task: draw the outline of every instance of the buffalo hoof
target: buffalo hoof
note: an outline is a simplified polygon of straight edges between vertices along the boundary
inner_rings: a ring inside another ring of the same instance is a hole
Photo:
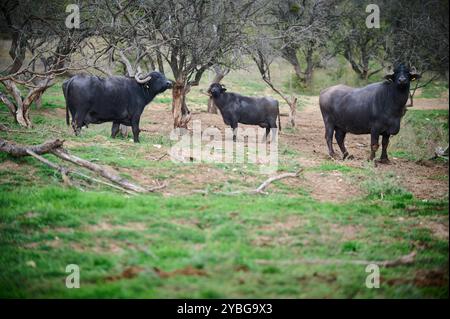
[[[354,156],[353,155],[349,155],[347,151],[343,156],[343,160],[349,159],[347,160],[353,160],[354,158]]]
[[[339,156],[335,153],[330,153],[329,156],[330,159],[333,160],[339,160]]]
[[[390,160],[387,158],[382,158],[380,159],[375,162],[382,164],[391,164]]]

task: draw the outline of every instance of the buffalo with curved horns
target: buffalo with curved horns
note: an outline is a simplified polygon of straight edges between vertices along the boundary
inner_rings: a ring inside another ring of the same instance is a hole
[[[113,139],[118,133],[120,124],[131,126],[133,134],[134,142],[139,142],[139,126],[140,118],[145,106],[151,102],[156,95],[163,92],[172,86],[172,82],[166,79],[166,77],[161,73],[154,71],[144,76],[139,72],[133,77],[114,76],[114,77],[103,78],[96,76],[76,75],[64,82],[62,87],[66,103],[66,122],[68,126],[70,120],[69,111],[72,118],[72,127],[77,136],[80,132],[82,127],[92,123],[97,124],[105,122],[113,122],[112,131]]]
[[[344,140],[347,133],[358,134],[371,134],[371,151],[370,160],[374,159],[379,146],[379,136],[382,135],[382,150],[380,162],[389,163],[387,149],[390,136],[399,133],[401,119],[406,111],[406,104],[409,96],[410,82],[420,78],[415,69],[403,64],[397,64],[392,72],[384,76],[387,81],[371,84],[362,88],[354,88],[343,85],[337,85],[323,90],[320,94],[319,103],[325,127],[325,136],[330,157],[335,157],[332,143],[333,133],[344,158],[348,158],[349,154],[344,144]]]

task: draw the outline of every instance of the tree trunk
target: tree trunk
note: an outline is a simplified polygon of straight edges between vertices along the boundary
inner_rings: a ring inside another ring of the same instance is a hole
[[[36,97],[35,102],[34,100],[37,109],[41,109],[42,105],[42,94],[40,94]]]
[[[414,104],[414,97],[416,90],[415,88],[412,92],[410,90],[409,96],[410,104],[406,105],[409,107],[413,107],[414,106],[413,102]]]
[[[282,57],[293,66],[297,79],[300,83],[304,81],[303,76],[303,72],[302,74],[300,63],[297,56],[297,52],[294,48],[288,47],[287,47],[282,50]]]
[[[2,97],[2,101],[4,101],[7,105],[13,115],[16,122],[20,125],[27,128],[31,128],[32,126],[31,121],[29,117],[29,108],[32,101],[29,99],[22,99],[21,93],[16,84],[13,81],[7,80],[2,82],[10,95],[13,99],[14,102],[11,102],[6,96]]]
[[[220,83],[221,80],[229,73],[230,69],[228,68],[221,68],[220,66],[216,66],[215,68],[214,66],[215,76],[212,82],[213,83]],[[208,101],[208,105],[207,112],[210,113],[217,114],[218,112],[217,106],[215,105],[213,100],[211,96],[210,96]]]
[[[362,69],[361,78],[366,81],[368,80],[369,70],[369,59],[370,59],[367,51],[365,47],[363,47],[362,46],[361,51]]]
[[[297,102],[297,98],[293,96],[292,96],[290,101],[288,104],[290,109],[289,114],[289,121],[290,125],[294,128],[296,126],[295,121],[296,112]]]
[[[311,48],[307,50],[306,58],[306,62],[305,77],[305,83],[306,87],[310,87],[312,83],[313,71],[314,67],[313,56],[313,51]]]
[[[15,118],[15,119],[19,125],[20,125],[27,128],[32,128],[32,124],[29,115],[29,109],[30,105],[27,105],[22,102],[17,107]]]
[[[156,67],[155,63],[153,59],[149,54],[148,59],[148,61],[150,65],[149,67],[147,63],[147,68],[152,71],[153,71],[157,68]]]
[[[369,74],[367,69],[363,69],[360,75],[360,78],[363,80],[367,81],[368,79],[368,74]]]
[[[207,111],[209,113],[215,114],[218,114],[218,110],[217,107],[214,102],[211,96],[210,96],[208,100],[208,104]]]
[[[159,72],[163,73],[164,75],[164,66],[162,56],[160,52],[158,51],[157,50],[156,55],[158,67]]]
[[[0,100],[5,103],[18,124],[24,127],[28,128],[32,128],[32,123],[30,119],[30,109],[33,102],[39,103],[42,95],[46,89],[52,85],[53,77],[44,79],[40,82],[38,86],[30,88],[26,97],[22,97],[21,92],[13,80],[6,80],[2,81],[3,84],[8,92],[11,99],[9,99],[4,93],[0,94]]]
[[[177,80],[174,85],[172,91],[173,100],[172,101],[172,110],[174,121],[174,128],[186,128],[189,122],[191,117],[190,112],[186,104],[186,96],[190,89],[189,84],[188,86],[184,80]]]

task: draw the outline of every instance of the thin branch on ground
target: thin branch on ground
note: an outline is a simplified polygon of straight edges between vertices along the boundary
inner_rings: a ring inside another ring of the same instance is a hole
[[[275,181],[276,181],[287,178],[293,178],[297,177],[302,173],[304,169],[303,168],[294,173],[284,173],[279,175],[273,176],[264,181],[258,188],[250,190],[239,191],[225,192],[214,192],[214,194],[233,196],[233,195],[250,194],[264,194],[264,195],[268,194],[268,193],[264,191],[269,185]],[[192,192],[207,195],[209,191],[201,190],[195,190]]]
[[[302,168],[295,173],[284,173],[270,178],[265,181],[255,190],[252,192],[259,193],[264,193],[264,191],[272,182],[280,180],[286,178],[294,177],[298,177],[299,175],[303,170]]]
[[[39,145],[23,145],[17,144],[0,139],[0,150],[9,154],[15,157],[32,156],[49,166],[59,171],[63,175],[63,179],[66,183],[69,182],[66,176],[68,172],[75,174],[94,181],[100,183],[110,186],[130,194],[153,192],[167,186],[166,184],[162,184],[151,187],[144,187],[133,183],[121,177],[113,171],[109,170],[102,166],[91,162],[70,154],[64,149],[62,147],[64,141],[59,139],[48,141]],[[98,174],[104,178],[114,183],[115,184],[108,183],[91,177],[79,172],[68,169],[51,162],[39,155],[45,154],[47,153],[52,154],[61,159],[85,168]]]
[[[360,265],[365,265],[374,264],[383,267],[393,267],[414,264],[416,256],[416,252],[414,251],[409,254],[405,255],[393,260],[378,261],[358,260],[331,259],[303,259],[281,260],[256,260],[256,263],[262,265],[273,264],[275,263],[285,265],[310,264],[329,265],[343,265],[347,264]]]

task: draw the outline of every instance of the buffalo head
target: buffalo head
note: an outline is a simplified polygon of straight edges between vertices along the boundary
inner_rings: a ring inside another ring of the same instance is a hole
[[[225,86],[219,83],[212,83],[209,88],[207,92],[211,95],[216,98],[220,96],[220,94],[226,91],[226,90]]]
[[[172,81],[168,80],[165,76],[165,75],[159,72],[155,71],[153,71],[144,76],[143,76],[141,72],[139,72],[135,75],[135,79],[139,84],[143,85],[146,89],[150,90],[154,93],[156,94],[161,93],[168,89],[172,88]]]
[[[393,82],[399,87],[409,87],[410,81],[413,81],[420,78],[422,76],[421,75],[417,73],[416,69],[413,67],[411,68],[402,63],[395,65],[393,72],[388,73],[385,77],[386,80]]]

